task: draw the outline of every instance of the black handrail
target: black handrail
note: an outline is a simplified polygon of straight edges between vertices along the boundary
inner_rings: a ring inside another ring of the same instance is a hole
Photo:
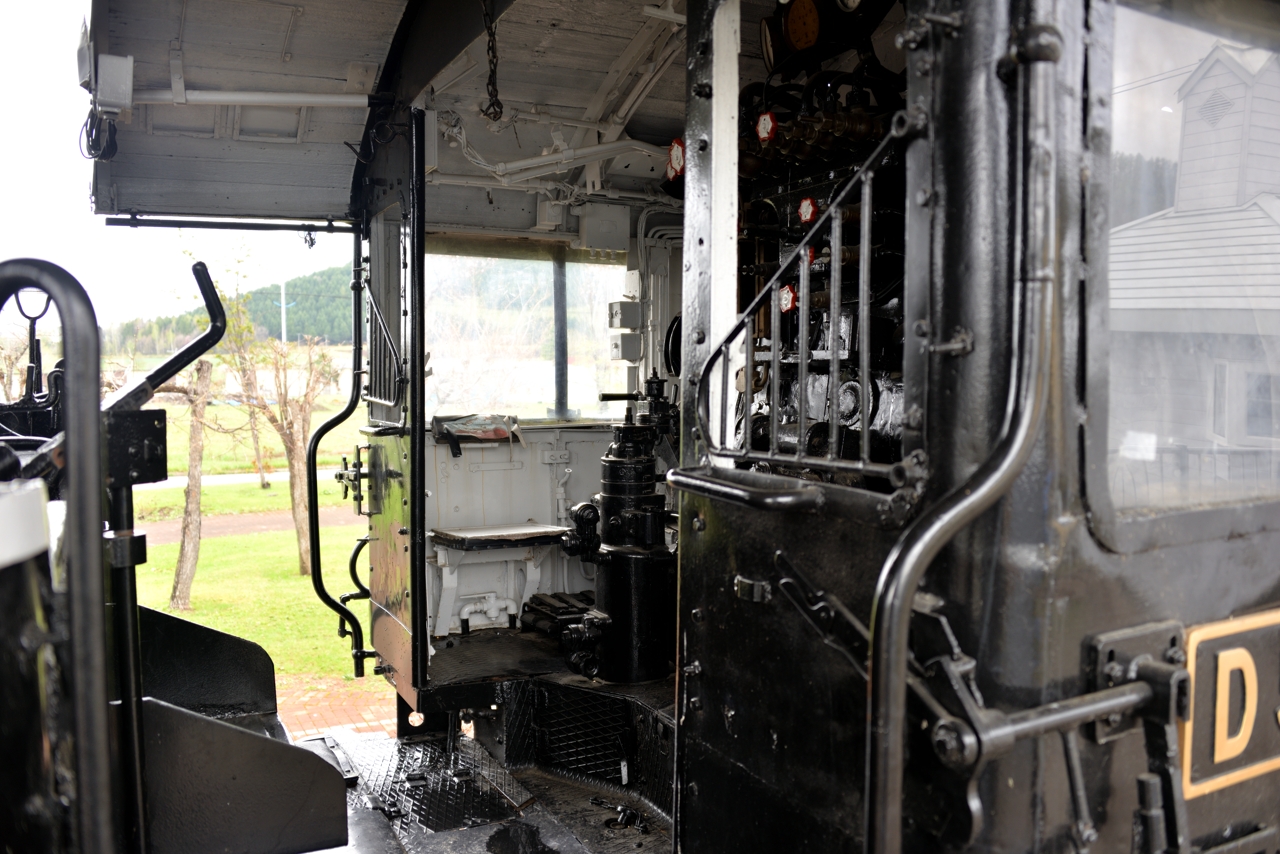
[[[317,460],[320,441],[333,429],[348,419],[358,406],[361,392],[362,318],[363,289],[362,276],[361,236],[357,233],[354,238],[354,255],[351,288],[352,292],[353,366],[350,395],[344,409],[315,430],[309,442],[306,456],[308,533],[309,537],[311,579],[315,593],[322,603],[340,616],[339,637],[344,636],[343,625],[349,626],[355,677],[364,677],[364,660],[377,654],[365,649],[363,628],[356,616],[342,603],[334,599],[324,585],[321,558],[318,509],[318,483]]]
[[[1061,37],[1048,27],[1030,27],[1024,33],[1024,39],[1040,41],[1020,70],[1024,86],[1025,182],[1022,230],[1025,238],[1020,277],[1015,289],[1015,321],[1022,332],[1010,369],[1009,395],[1002,435],[991,453],[972,475],[917,518],[887,555],[878,580],[871,621],[870,682],[868,705],[865,854],[899,854],[902,850],[902,813],[906,731],[906,701],[912,604],[922,578],[936,556],[956,534],[984,513],[1010,490],[1030,456],[1043,421],[1048,393],[1051,341],[1056,326],[1056,223],[1052,121],[1055,100],[1053,63],[1061,53]]]
[[[106,655],[105,596],[102,543],[103,505],[102,501],[99,396],[100,347],[95,312],[81,284],[63,269],[43,260],[18,259],[0,263],[0,308],[19,290],[33,287],[51,295],[61,318],[66,369],[65,411],[65,481],[68,497],[64,540],[67,553],[68,593],[71,629],[69,675],[75,721],[76,791],[80,849],[83,854],[112,854],[116,849],[114,798],[120,793],[112,778]]]
[[[359,556],[364,548],[368,543],[370,538],[366,536],[357,539],[349,560],[349,574],[357,590],[354,592],[343,594],[339,597],[342,604],[346,604],[348,601],[370,599],[370,591],[360,578],[357,564]]]
[[[153,397],[157,389],[215,346],[222,338],[226,330],[226,314],[216,288],[203,262],[196,262],[192,269],[210,319],[210,325],[202,334],[131,387],[117,392],[102,403],[102,411],[120,412],[138,409]]]

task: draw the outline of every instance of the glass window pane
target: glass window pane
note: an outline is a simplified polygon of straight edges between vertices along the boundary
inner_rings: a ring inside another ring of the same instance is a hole
[[[610,357],[610,334],[628,334],[631,330],[609,329],[608,304],[621,300],[626,272],[625,266],[571,263],[566,265],[566,299],[568,358],[568,405],[573,418],[621,420],[626,403],[598,401],[601,392],[627,392],[626,361],[613,361]]]
[[[490,414],[515,415],[524,421],[553,418],[555,399],[555,350],[552,261],[544,259],[535,260],[428,254],[426,265],[426,343],[433,375],[426,384],[428,415]],[[608,302],[621,299],[626,268],[618,265],[567,263],[566,288],[568,363],[568,405],[572,419],[621,419],[625,404],[599,402],[600,392],[627,392],[626,362],[610,361],[610,331],[608,320]]]
[[[1227,406],[1227,366],[1222,363],[1215,364],[1213,424],[1215,436],[1225,438],[1226,432]]]
[[[1122,7],[1117,9],[1114,54],[1110,258],[1110,405],[1108,473],[1113,502],[1122,512],[1198,506],[1280,495],[1280,458],[1276,377],[1280,377],[1280,59],[1270,51],[1222,38],[1201,29]]]
[[[434,374],[426,383],[426,412],[430,415],[497,414],[518,416],[523,419],[547,418],[554,409],[554,329],[551,261],[541,260],[516,260],[461,256],[428,255],[426,261],[426,346]]]

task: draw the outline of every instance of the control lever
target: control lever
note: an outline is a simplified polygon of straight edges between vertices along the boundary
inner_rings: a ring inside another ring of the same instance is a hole
[[[126,389],[122,389],[109,397],[102,403],[102,412],[125,412],[139,409],[153,397],[156,390],[215,346],[221,339],[226,329],[226,318],[225,311],[205,264],[198,262],[193,265],[192,270],[209,315],[210,323],[208,329],[193,341],[142,379]]]
[[[666,379],[659,376],[655,367],[651,376],[644,381],[644,392],[610,393],[599,393],[599,401],[604,402],[624,401],[646,403],[646,407],[638,409],[638,423],[655,425],[659,435],[674,436],[678,422],[678,408],[666,399]]]

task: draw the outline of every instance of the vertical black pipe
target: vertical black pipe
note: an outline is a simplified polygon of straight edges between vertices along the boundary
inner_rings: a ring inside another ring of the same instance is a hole
[[[412,652],[413,684],[420,689],[427,685],[428,655],[426,651],[430,641],[426,620],[425,571],[427,549],[426,510],[424,499],[426,462],[425,450],[426,428],[425,401],[425,319],[423,313],[425,297],[425,248],[424,239],[425,203],[425,169],[424,150],[426,136],[425,111],[414,108],[412,112],[412,141],[410,244],[410,269],[409,416],[408,421],[410,456],[409,500],[410,516],[410,575],[411,605],[414,621]]]
[[[35,287],[51,295],[62,322],[65,362],[65,488],[68,496],[65,533],[71,637],[68,667],[74,717],[76,772],[76,814],[81,854],[113,854],[117,849],[113,803],[117,789],[112,783],[109,740],[104,578],[101,539],[102,512],[99,389],[100,358],[96,316],[82,285],[64,270],[45,261],[22,259],[0,263],[0,307],[21,288]]]
[[[565,249],[564,244],[557,244],[553,251],[553,292],[554,338],[555,402],[555,419],[560,420],[568,419],[567,328],[567,297]]]
[[[343,604],[332,597],[324,584],[319,530],[318,505],[318,476],[317,465],[319,445],[324,436],[348,418],[355,410],[360,402],[362,381],[365,373],[362,368],[363,316],[363,275],[361,235],[358,230],[354,237],[352,272],[352,377],[349,398],[343,409],[316,430],[309,441],[306,458],[308,526],[311,578],[315,593],[324,604],[340,616],[340,631],[343,624],[348,627],[351,638],[354,674],[358,678],[365,676],[364,660],[372,655],[364,650],[363,629],[355,615]]]
[[[121,770],[125,778],[124,797],[124,814],[126,838],[134,851],[143,854],[148,850],[144,784],[144,741],[142,731],[142,688],[135,562],[129,547],[135,536],[132,485],[111,486],[109,520],[113,539],[110,551],[112,606],[117,686],[120,700],[119,723]]]

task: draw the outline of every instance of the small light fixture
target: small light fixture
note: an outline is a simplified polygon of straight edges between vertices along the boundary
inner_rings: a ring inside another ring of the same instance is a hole
[[[1163,106],[1161,109],[1162,112],[1171,113],[1175,112],[1171,106]]]

